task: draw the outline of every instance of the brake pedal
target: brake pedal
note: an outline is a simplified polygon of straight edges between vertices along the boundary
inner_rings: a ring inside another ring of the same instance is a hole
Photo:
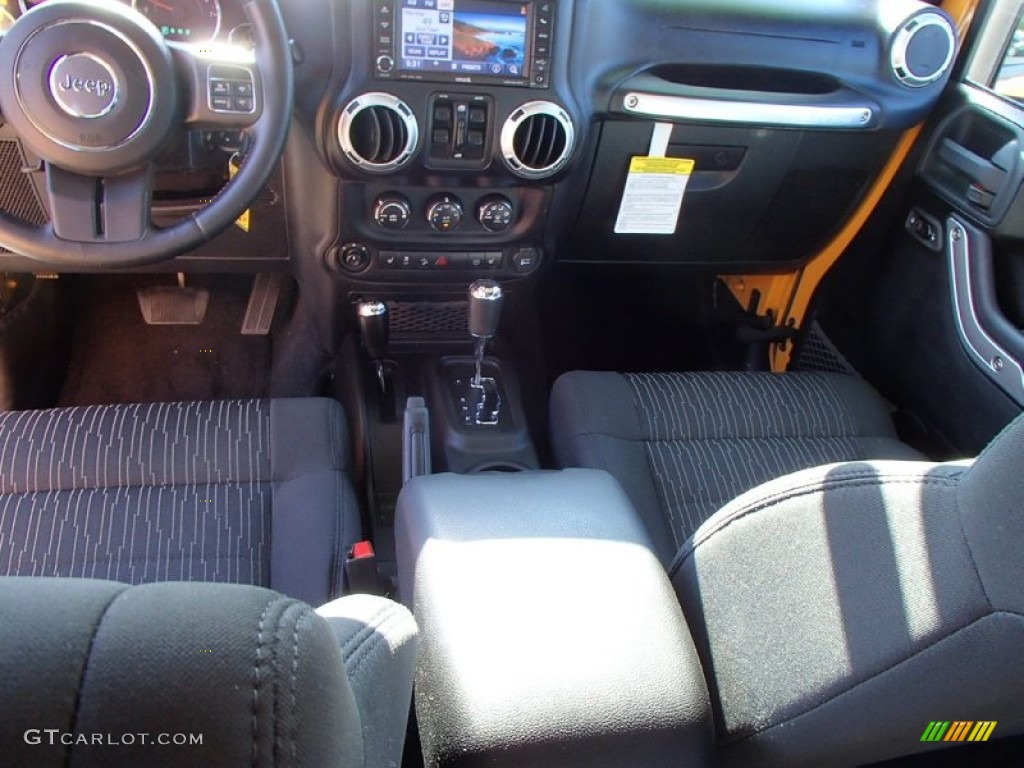
[[[169,286],[152,286],[137,290],[137,296],[140,310],[146,323],[150,325],[196,325],[201,324],[205,316],[209,302],[209,290],[185,286],[184,275],[179,275],[179,285],[175,287]]]
[[[253,283],[246,312],[241,331],[242,335],[265,335],[269,334],[280,295],[284,279],[284,275],[260,273],[256,276]]]

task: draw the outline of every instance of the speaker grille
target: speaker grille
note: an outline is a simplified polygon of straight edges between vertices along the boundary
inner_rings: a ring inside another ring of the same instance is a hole
[[[929,10],[914,17],[904,23],[894,38],[891,53],[891,64],[894,75],[903,85],[914,88],[924,87],[937,82],[949,71],[956,51],[956,34],[951,23],[939,11]]]

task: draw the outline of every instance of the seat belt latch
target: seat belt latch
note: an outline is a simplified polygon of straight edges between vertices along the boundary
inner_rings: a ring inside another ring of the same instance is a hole
[[[345,572],[348,588],[347,592],[380,595],[384,594],[382,583],[377,567],[375,551],[371,542],[364,540],[354,544],[349,552],[345,562]]]

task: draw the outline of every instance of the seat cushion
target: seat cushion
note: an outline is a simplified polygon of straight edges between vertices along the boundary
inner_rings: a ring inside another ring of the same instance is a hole
[[[134,584],[158,581],[211,581],[267,586],[317,605],[342,591],[344,550],[359,535],[359,513],[348,476],[349,455],[343,410],[334,400],[298,399],[93,406],[0,414],[0,575],[65,576],[118,580]]]
[[[686,539],[716,510],[736,496],[772,478],[817,465],[867,459],[918,459],[921,455],[897,440],[885,403],[867,384],[856,378],[834,374],[802,373],[781,374],[733,372],[646,374],[570,372],[556,381],[550,401],[553,445],[559,465],[606,469],[620,481],[645,521],[659,556],[666,565]]]

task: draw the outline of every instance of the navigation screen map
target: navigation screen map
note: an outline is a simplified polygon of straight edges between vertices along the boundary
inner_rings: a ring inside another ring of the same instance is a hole
[[[399,67],[403,71],[444,72],[458,74],[486,75],[510,78],[525,78],[526,47],[529,5],[524,3],[502,2],[495,0],[402,0]]]

